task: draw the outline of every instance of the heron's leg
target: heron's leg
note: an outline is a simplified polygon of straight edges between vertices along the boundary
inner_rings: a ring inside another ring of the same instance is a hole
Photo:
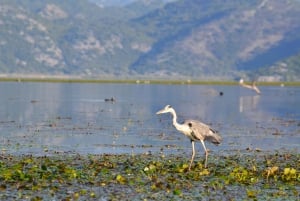
[[[192,146],[192,155],[189,167],[189,171],[190,170],[194,159],[195,153],[195,147],[194,142],[195,141],[191,140]]]
[[[205,151],[205,158],[206,156],[205,161],[205,168],[207,168],[208,152],[206,148],[205,144],[203,140],[201,140],[201,142]]]

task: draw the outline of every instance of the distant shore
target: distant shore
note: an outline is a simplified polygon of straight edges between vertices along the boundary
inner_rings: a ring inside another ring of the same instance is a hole
[[[144,78],[140,79],[130,78],[96,78],[92,77],[70,76],[0,76],[0,82],[41,82],[74,83],[103,83],[138,84],[180,84],[203,85],[239,85],[238,81],[230,80],[215,80],[181,79],[162,79],[164,78],[158,79],[150,78],[148,79]],[[272,86],[300,86],[300,81],[293,82],[285,81],[278,81],[274,82],[257,82],[257,85]]]

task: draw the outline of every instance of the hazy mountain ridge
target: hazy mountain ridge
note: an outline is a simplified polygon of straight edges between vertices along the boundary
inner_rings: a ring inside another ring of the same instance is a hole
[[[99,6],[100,7],[118,6],[120,7],[130,5],[128,4],[135,3],[139,3],[151,5],[152,4],[156,4],[157,2],[161,2],[168,3],[166,2],[177,1],[175,0],[88,0],[91,2]]]
[[[136,58],[138,53],[148,48],[144,38],[139,39],[137,32],[127,24],[127,20],[131,17],[129,11],[123,8],[117,9],[102,9],[95,6],[84,1],[77,1],[76,6],[72,6],[72,1],[62,3],[58,1],[27,1],[12,1],[0,6],[1,11],[1,35],[3,36],[0,42],[1,60],[0,66],[2,73],[39,73],[62,74],[107,74],[126,73],[126,69],[129,64],[128,57]],[[29,10],[22,4],[31,5]],[[113,56],[119,58],[114,60]]]
[[[200,17],[200,23],[184,28],[186,35],[180,40],[166,45],[169,47],[161,47],[162,51],[149,54],[144,56],[141,63],[137,63],[136,69],[141,68],[141,71],[147,71],[147,66],[151,66],[148,71],[155,72],[162,71],[162,73],[170,72],[174,72],[200,76],[235,76],[244,75],[239,70],[256,70],[267,65],[271,65],[281,59],[286,58],[300,51],[299,45],[297,45],[299,36],[299,22],[296,16],[299,16],[299,3],[293,3],[287,4],[287,1],[253,1],[241,4],[233,1],[222,9],[210,10],[205,8],[209,3],[199,4],[204,1],[189,1],[189,6],[194,8],[199,7],[200,13],[207,12],[206,16]],[[286,49],[279,55],[278,50],[282,45]],[[189,66],[188,71],[178,66]],[[224,1],[214,1],[214,5],[220,4]],[[269,58],[261,57],[268,54]],[[277,54],[272,57],[272,51]],[[188,20],[185,24],[190,24]],[[293,30],[296,34],[292,35]],[[191,31],[187,31],[190,27]],[[208,19],[201,21],[204,18]]]
[[[277,79],[288,80],[299,80],[300,40],[300,1],[286,0],[224,1],[188,0],[178,1],[164,5],[161,0],[142,1],[134,2],[125,6],[111,7],[100,7],[85,0],[72,1],[46,0],[6,0],[0,6],[0,73],[28,73],[60,75],[111,76],[184,76],[208,79],[231,79],[242,76],[254,78],[261,76],[272,76]]]

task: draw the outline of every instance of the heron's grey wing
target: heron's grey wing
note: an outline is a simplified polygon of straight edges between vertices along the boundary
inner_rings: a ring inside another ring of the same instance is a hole
[[[191,136],[192,135],[194,139],[195,140],[205,140],[206,133],[209,133],[210,131],[210,127],[207,125],[199,121],[190,119],[184,122],[185,125],[189,126],[192,132]]]
[[[220,144],[222,140],[221,136],[218,135],[216,131],[211,128],[210,126],[203,123],[199,121],[195,120],[187,120],[183,123],[190,127],[192,131],[192,134],[191,134],[195,139],[196,140],[202,140],[209,141],[215,144]]]

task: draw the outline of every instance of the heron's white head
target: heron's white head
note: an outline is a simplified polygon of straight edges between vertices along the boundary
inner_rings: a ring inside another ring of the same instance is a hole
[[[242,84],[244,83],[244,80],[242,79],[240,79],[239,83]]]
[[[174,110],[170,105],[166,105],[163,109],[159,110],[156,114],[160,114],[167,113],[172,112],[170,113],[174,112]]]

